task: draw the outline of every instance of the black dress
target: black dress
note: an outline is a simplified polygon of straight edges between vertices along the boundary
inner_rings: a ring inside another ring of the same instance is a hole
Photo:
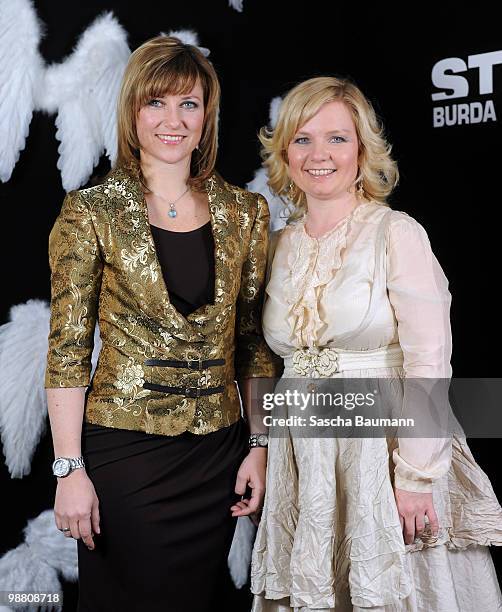
[[[201,306],[214,301],[214,285],[215,281],[214,264],[214,244],[210,221],[203,226],[190,232],[173,232],[153,226],[151,228],[163,276],[171,302],[178,311],[186,317]]]
[[[246,425],[241,421],[213,433],[198,435],[186,432],[178,436],[164,436],[100,426],[84,422],[82,436],[82,452],[99,500],[101,534],[94,537],[95,548],[92,552],[78,539],[79,585],[79,612],[94,612],[215,612],[222,609],[222,586],[227,576],[226,565],[236,520],[231,517],[230,507],[240,498],[234,492],[236,473],[246,453]],[[193,231],[178,233],[151,226],[158,257],[172,304],[185,316],[214,299],[214,247],[210,223]]]

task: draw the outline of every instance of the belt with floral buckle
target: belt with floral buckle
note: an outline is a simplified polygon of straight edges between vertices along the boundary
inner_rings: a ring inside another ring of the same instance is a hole
[[[330,377],[337,373],[349,370],[369,369],[393,367],[403,367],[403,354],[400,344],[396,343],[375,349],[355,351],[325,347],[313,347],[296,350],[291,357],[285,357],[285,366],[292,368],[295,373],[301,376],[316,378]]]
[[[316,378],[331,376],[339,371],[338,356],[337,352],[333,349],[329,348],[321,349],[299,349],[294,352],[292,362],[293,368],[295,372],[302,376],[308,376]]]

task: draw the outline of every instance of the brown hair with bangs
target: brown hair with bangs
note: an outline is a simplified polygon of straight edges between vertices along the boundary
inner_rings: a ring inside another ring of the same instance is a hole
[[[132,53],[123,77],[117,108],[118,150],[115,167],[121,166],[140,181],[145,188],[139,160],[139,144],[136,128],[136,118],[140,108],[153,98],[167,95],[181,95],[191,92],[198,78],[202,87],[204,96],[204,122],[201,139],[197,148],[192,154],[190,177],[187,183],[195,190],[202,190],[204,181],[214,172],[218,142],[218,120],[220,93],[220,87],[216,73],[212,65],[197,47],[184,43],[176,37],[159,36],[144,43]]]

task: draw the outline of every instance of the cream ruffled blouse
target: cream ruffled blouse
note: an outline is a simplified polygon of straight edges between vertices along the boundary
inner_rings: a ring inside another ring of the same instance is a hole
[[[425,230],[418,222],[406,214],[372,202],[366,202],[359,205],[331,231],[319,238],[312,238],[306,232],[304,219],[289,225],[274,235],[275,253],[267,286],[263,317],[263,328],[266,341],[275,353],[286,358],[299,348],[327,347],[357,351],[365,351],[399,343],[404,356],[403,368],[371,369],[347,375],[368,377],[391,376],[441,379],[450,377],[451,335],[449,317],[451,298],[446,277],[433,253]],[[431,491],[430,479],[436,479],[448,470],[451,457],[451,442],[443,439],[407,439],[399,439],[399,448],[394,451],[396,486],[414,491]]]

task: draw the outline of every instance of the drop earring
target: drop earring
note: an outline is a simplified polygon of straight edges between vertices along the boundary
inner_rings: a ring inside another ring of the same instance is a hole
[[[293,199],[295,194],[294,195],[295,185],[292,181],[290,181],[288,187],[287,193],[287,197],[291,200]]]
[[[363,176],[359,175],[355,182],[357,185],[356,191],[356,195],[361,198],[365,198],[365,192],[363,182],[364,184]]]

